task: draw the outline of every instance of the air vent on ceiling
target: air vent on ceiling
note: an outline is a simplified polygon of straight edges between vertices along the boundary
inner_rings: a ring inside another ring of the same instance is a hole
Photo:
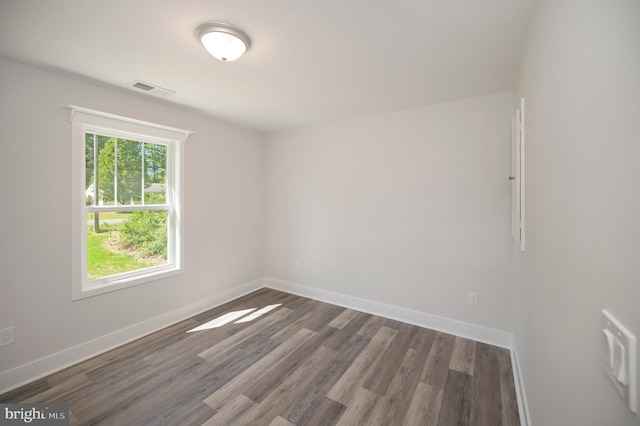
[[[140,90],[150,93],[164,96],[168,96],[175,95],[177,92],[167,89],[148,83],[137,80],[130,83],[129,82],[129,86],[133,87]]]

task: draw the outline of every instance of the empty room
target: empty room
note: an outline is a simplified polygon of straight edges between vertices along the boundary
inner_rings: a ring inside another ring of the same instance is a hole
[[[640,244],[640,4],[637,0],[407,0],[389,1],[234,0],[0,0],[0,424],[143,425],[410,425],[639,426]]]

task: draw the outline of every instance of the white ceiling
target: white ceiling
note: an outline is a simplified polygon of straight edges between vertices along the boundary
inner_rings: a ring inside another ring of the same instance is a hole
[[[134,80],[141,80],[178,92],[174,96],[163,99],[265,132],[437,103],[513,89],[533,0],[147,0],[0,0],[0,55],[26,63],[124,88]],[[237,62],[223,63],[209,56],[195,36],[195,27],[206,21],[224,21],[239,26],[251,36],[253,45]]]

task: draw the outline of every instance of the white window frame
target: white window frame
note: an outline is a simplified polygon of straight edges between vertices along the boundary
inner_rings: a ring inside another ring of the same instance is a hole
[[[184,146],[187,139],[193,132],[70,105],[71,112],[72,148],[72,300],[78,300],[146,283],[182,273],[184,269],[185,226],[184,221]],[[166,204],[146,206],[127,206],[118,205],[104,206],[85,206],[85,136],[86,132],[108,136],[123,137],[149,143],[159,143],[167,146],[167,161]],[[114,211],[141,210],[141,207],[146,210],[169,210],[168,256],[166,264],[89,280],[87,278],[87,210]]]

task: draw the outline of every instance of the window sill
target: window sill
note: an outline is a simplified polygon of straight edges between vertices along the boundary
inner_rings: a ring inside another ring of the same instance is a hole
[[[172,266],[156,268],[145,273],[140,273],[133,276],[127,276],[106,281],[94,283],[87,282],[73,288],[72,301],[80,300],[99,295],[132,287],[178,275],[184,273],[183,268]]]

